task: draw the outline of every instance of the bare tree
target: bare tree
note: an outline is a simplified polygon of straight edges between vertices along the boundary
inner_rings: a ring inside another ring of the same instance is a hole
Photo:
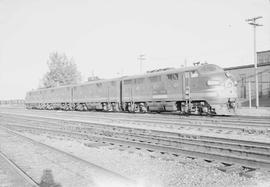
[[[81,80],[81,75],[78,71],[73,59],[68,59],[66,55],[64,54],[60,54],[56,52],[54,52],[50,54],[49,59],[47,62],[49,68],[49,72],[46,73],[43,78],[43,86],[47,88],[52,87],[79,83]]]

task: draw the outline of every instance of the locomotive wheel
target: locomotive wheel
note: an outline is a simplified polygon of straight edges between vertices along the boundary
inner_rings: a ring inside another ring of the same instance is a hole
[[[145,107],[147,106],[143,103],[141,103],[140,106],[140,112],[145,113],[149,112],[148,111],[148,107]]]
[[[127,106],[127,111],[131,113],[135,111],[134,108],[135,110],[134,105],[135,104],[128,103]]]
[[[132,110],[132,106],[130,104],[127,108],[128,112],[130,112],[131,114]]]

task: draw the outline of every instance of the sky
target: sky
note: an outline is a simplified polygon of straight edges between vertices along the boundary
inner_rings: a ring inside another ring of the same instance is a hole
[[[265,26],[257,27],[257,51],[270,50],[270,0],[180,0],[86,0],[0,0],[0,99],[23,99],[27,91],[38,88],[44,75],[48,70],[47,63],[50,53],[55,52],[64,53],[70,58],[74,59],[78,69],[81,73],[84,81],[92,74],[101,78],[112,78],[124,75],[140,74],[140,64],[138,58],[140,54],[145,54],[145,59],[142,64],[142,71],[171,67],[178,68],[185,64],[190,66],[199,61],[218,65],[222,67],[228,67],[249,64],[253,64],[253,28],[244,20],[258,16],[264,16],[257,21]]]

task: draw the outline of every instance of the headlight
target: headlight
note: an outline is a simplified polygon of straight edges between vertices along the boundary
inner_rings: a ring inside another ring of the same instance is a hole
[[[208,86],[220,85],[220,81],[216,80],[208,80],[207,83]]]
[[[232,82],[228,82],[226,85],[226,87],[232,87]]]
[[[226,87],[229,88],[233,86],[233,81],[232,81],[229,79],[228,79],[225,84]]]

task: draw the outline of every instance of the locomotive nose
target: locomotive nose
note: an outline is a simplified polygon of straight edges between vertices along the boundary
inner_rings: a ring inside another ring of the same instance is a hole
[[[227,78],[224,83],[224,91],[230,99],[230,97],[232,98],[236,98],[237,96],[237,88],[235,83],[234,80],[230,79],[232,78]]]
[[[233,81],[231,79],[227,79],[225,82],[225,87],[227,88],[231,88],[233,85]]]

